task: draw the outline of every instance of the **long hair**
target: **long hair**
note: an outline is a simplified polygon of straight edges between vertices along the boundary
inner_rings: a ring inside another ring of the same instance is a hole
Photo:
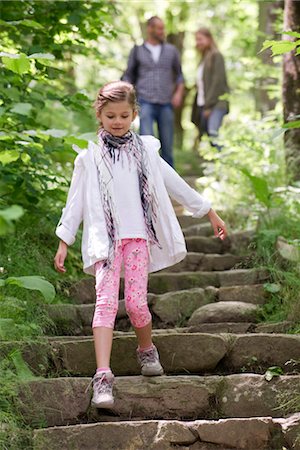
[[[197,30],[196,35],[198,34],[202,34],[203,35],[210,40],[210,44],[209,48],[202,52],[202,61],[206,61],[204,62],[210,66],[211,64],[212,56],[219,51],[217,45],[211,32],[208,28],[204,27],[202,27]]]

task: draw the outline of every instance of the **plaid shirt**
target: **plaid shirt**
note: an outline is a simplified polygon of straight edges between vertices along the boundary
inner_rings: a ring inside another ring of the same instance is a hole
[[[175,46],[168,43],[163,43],[159,60],[156,64],[152,57],[150,50],[144,45],[134,47],[131,51],[129,56],[127,68],[121,80],[130,82],[135,85],[137,92],[139,98],[152,103],[163,104],[171,103],[172,96],[176,85],[184,82],[181,66],[179,53]]]

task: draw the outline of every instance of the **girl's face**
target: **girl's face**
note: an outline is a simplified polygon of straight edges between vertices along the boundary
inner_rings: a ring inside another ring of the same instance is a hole
[[[200,33],[196,33],[196,45],[197,49],[201,52],[203,52],[208,49],[209,49],[211,45],[211,41],[210,37],[203,35],[205,34]]]
[[[102,109],[100,114],[100,118],[103,128],[107,131],[113,135],[118,137],[122,136],[127,133],[130,128],[132,122],[135,118],[137,114],[133,109],[131,105],[126,101],[119,102],[108,102]]]

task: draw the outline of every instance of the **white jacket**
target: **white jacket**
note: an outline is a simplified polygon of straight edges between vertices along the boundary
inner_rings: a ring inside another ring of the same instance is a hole
[[[108,238],[98,182],[98,171],[94,159],[93,147],[97,144],[90,141],[87,149],[82,150],[75,159],[73,173],[70,188],[68,193],[67,202],[56,230],[56,235],[69,246],[74,243],[77,231],[83,221],[83,230],[81,246],[84,272],[94,275],[94,265],[97,261],[106,259],[108,255]],[[149,169],[155,185],[159,203],[157,214],[157,220],[154,225],[161,249],[156,245],[150,245],[150,253],[149,272],[154,272],[175,264],[185,258],[187,252],[184,237],[170,200],[169,195],[181,204],[196,217],[202,217],[211,209],[211,203],[189,186],[159,155],[160,141],[152,136],[141,136],[149,157]]]

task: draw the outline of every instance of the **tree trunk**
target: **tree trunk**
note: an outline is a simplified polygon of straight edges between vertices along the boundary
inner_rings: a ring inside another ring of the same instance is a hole
[[[283,67],[283,105],[284,121],[292,120],[294,116],[300,115],[300,56],[296,56],[294,51],[284,54]],[[287,167],[287,172],[289,179],[296,181],[300,181],[300,128],[288,130],[285,134],[285,144]],[[299,31],[300,15],[300,2],[291,0],[285,0],[284,19],[284,31]],[[283,39],[288,39],[295,40],[291,36],[284,35]]]
[[[256,46],[256,52],[258,53],[261,49],[265,39],[275,39],[275,31],[274,27],[279,11],[283,9],[284,3],[282,0],[278,0],[276,1],[267,1],[259,2],[259,17],[258,36]],[[275,108],[277,100],[270,98],[267,88],[273,84],[278,83],[277,79],[270,76],[262,76],[258,81],[255,91],[256,110],[261,112],[263,116],[269,111]],[[258,56],[263,64],[267,66],[275,66],[273,59],[271,56],[271,50],[268,49],[258,54]]]

